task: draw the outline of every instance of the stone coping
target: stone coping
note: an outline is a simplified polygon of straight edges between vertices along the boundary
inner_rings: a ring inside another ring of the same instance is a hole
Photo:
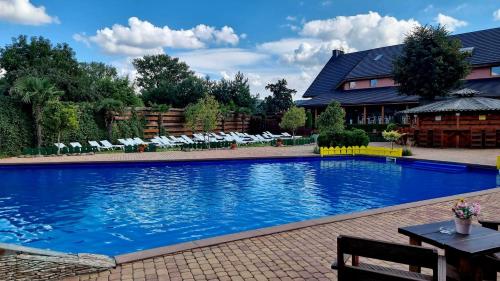
[[[133,262],[183,251],[210,246],[213,246],[229,242],[245,239],[252,238],[289,231],[336,222],[385,213],[433,204],[443,202],[454,200],[461,197],[470,197],[500,192],[500,187],[489,189],[437,198],[407,203],[374,209],[345,214],[331,216],[270,227],[236,233],[198,240],[161,247],[124,254],[115,256],[116,263],[119,264]]]
[[[138,164],[145,163],[143,164],[152,163],[179,163],[225,161],[256,160],[291,159],[289,160],[298,159],[311,159],[334,158],[344,158],[353,157],[378,159],[387,157],[383,156],[365,155],[351,155],[329,156],[323,157],[315,154],[313,155],[287,156],[280,156],[252,157],[244,156],[231,158],[223,157],[216,157],[192,159],[139,159],[117,160],[68,161],[52,162],[36,162],[10,163],[0,163],[0,168],[5,167],[18,167],[55,166],[101,165],[106,164],[131,164],[135,163]],[[464,165],[468,167],[486,169],[492,169],[497,170],[496,165],[489,165],[469,163],[439,160],[420,158],[412,158],[400,157],[396,160],[404,163],[405,162],[415,162],[422,161],[434,163]]]

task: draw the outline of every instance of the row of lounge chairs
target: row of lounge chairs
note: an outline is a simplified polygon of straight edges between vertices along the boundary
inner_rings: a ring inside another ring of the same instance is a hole
[[[130,146],[146,145],[153,144],[159,147],[172,147],[197,144],[202,143],[233,142],[240,144],[257,143],[263,143],[270,142],[279,138],[286,139],[292,138],[292,136],[286,132],[279,135],[275,135],[267,131],[261,134],[251,135],[247,133],[233,132],[228,133],[220,132],[219,134],[213,133],[206,134],[194,133],[192,139],[186,135],[182,135],[177,137],[173,136],[156,136],[148,142],[138,137],[116,140],[121,144],[112,144],[109,140],[93,141],[88,141],[89,146],[98,150],[97,151],[121,149],[125,151],[125,147]],[[70,147],[75,149],[84,147],[78,142],[70,142]],[[54,143],[55,147],[59,149],[63,149],[68,147],[63,143]]]

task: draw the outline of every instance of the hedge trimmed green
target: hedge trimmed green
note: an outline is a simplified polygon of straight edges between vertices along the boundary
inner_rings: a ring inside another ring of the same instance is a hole
[[[7,96],[0,96],[0,155],[11,156],[21,154],[22,148],[31,146],[34,140],[34,130],[31,116],[23,110],[23,106],[15,100]]]

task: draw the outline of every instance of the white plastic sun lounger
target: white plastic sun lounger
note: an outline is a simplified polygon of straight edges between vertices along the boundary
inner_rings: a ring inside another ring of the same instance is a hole
[[[169,144],[171,146],[176,146],[182,144],[182,143],[178,142],[180,141],[170,139],[165,136],[162,136],[160,137],[165,144]]]
[[[124,145],[114,145],[107,140],[101,140],[100,142],[104,148],[111,149],[116,149],[116,148],[120,149],[124,149]]]
[[[170,143],[165,143],[160,137],[156,136],[152,139],[151,138],[151,142],[156,145],[163,148],[165,147],[169,147],[171,146]]]
[[[119,142],[125,146],[132,146],[136,144],[134,142],[130,142],[130,140],[126,139],[117,139],[118,141]]]
[[[150,142],[146,142],[141,139],[142,138],[136,137],[132,139],[134,140],[136,144],[141,145],[146,144],[144,145],[150,144]]]
[[[248,142],[244,140],[237,135],[235,134],[231,134],[232,137],[234,141],[235,141],[240,144],[244,144],[248,143]]]
[[[178,145],[186,144],[186,141],[184,139],[175,137],[176,136],[169,136],[168,139],[169,137],[170,141]]]
[[[273,140],[272,138],[268,138],[263,136],[259,134],[256,135],[256,136],[260,141],[265,142],[269,142]]]
[[[183,139],[189,144],[194,144],[195,142],[190,138],[186,135],[182,135],[179,137]]]
[[[63,143],[54,143],[54,144],[58,149],[62,149],[66,147],[67,146]]]
[[[96,141],[88,141],[88,143],[89,143],[91,147],[93,147],[97,148],[98,151],[101,151],[101,149],[108,149],[102,146]]]
[[[76,148],[82,148],[82,145],[78,142],[71,142],[70,145],[71,147]]]

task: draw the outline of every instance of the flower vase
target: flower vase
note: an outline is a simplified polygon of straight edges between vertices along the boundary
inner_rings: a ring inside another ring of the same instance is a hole
[[[455,217],[454,221],[455,221],[456,232],[460,234],[466,234],[466,235],[470,234],[471,230],[472,220],[472,218],[467,219],[463,219]]]

